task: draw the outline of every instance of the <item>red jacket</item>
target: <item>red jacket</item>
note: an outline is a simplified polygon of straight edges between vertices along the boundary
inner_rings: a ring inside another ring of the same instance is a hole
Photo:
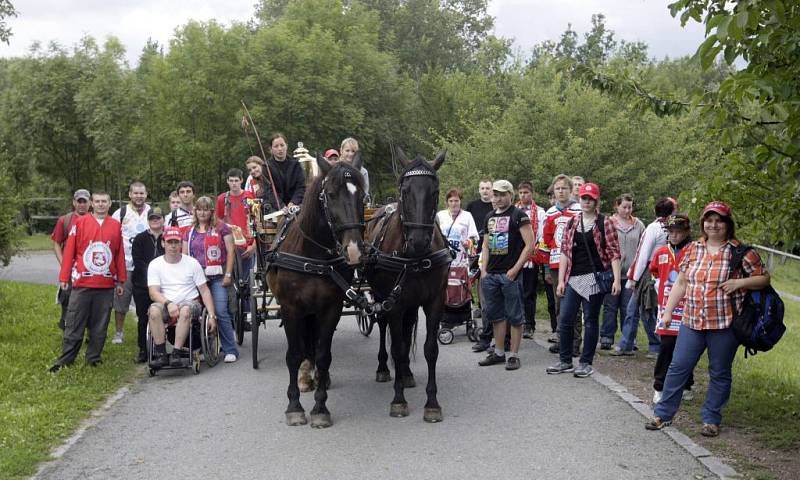
[[[555,205],[547,210],[543,227],[543,241],[549,251],[550,258],[549,261],[551,269],[556,270],[560,268],[560,257],[563,232],[570,218],[580,213],[580,207],[574,203],[560,211]]]
[[[665,245],[656,250],[649,266],[649,270],[658,281],[658,320],[655,332],[659,335],[677,335],[682,321],[685,299],[683,297],[673,311],[670,329],[667,329],[661,320],[662,314],[665,309],[669,295],[679,274],[679,266],[688,249],[688,244],[679,250],[676,255],[673,248],[670,244]]]
[[[78,219],[70,231],[65,245],[59,278],[59,282],[68,282],[71,276],[73,287],[78,288],[113,288],[116,282],[126,282],[127,275],[120,222],[107,215],[101,226],[93,215],[87,214]]]

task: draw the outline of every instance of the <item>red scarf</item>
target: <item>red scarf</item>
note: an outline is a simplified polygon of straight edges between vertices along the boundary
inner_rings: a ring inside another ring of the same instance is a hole
[[[208,277],[224,274],[223,261],[223,250],[224,246],[222,237],[219,234],[216,229],[212,228],[206,232],[204,239],[204,245],[203,250],[205,254],[205,263],[206,261],[205,274]],[[192,240],[195,233],[195,229],[193,226],[189,235],[189,248],[191,253]]]

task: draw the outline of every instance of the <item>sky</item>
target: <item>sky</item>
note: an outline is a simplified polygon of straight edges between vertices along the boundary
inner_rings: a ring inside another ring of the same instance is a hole
[[[175,28],[191,19],[202,20],[214,19],[226,25],[233,21],[247,21],[253,16],[255,0],[11,0],[19,15],[6,21],[12,29],[11,46],[0,42],[0,57],[25,56],[33,42],[38,41],[45,47],[51,40],[71,48],[85,35],[91,35],[101,43],[109,34],[118,37],[126,47],[129,64],[133,66],[148,38],[166,46]],[[693,22],[682,28],[678,19],[671,18],[667,6],[670,0],[490,0],[489,12],[495,19],[495,35],[513,39],[515,50],[524,54],[529,52],[534,45],[546,40],[557,41],[570,23],[581,37],[590,27],[592,13],[604,13],[607,27],[614,31],[616,40],[644,41],[649,47],[649,55],[658,59],[668,56],[672,58],[694,53],[703,39],[703,27]]]

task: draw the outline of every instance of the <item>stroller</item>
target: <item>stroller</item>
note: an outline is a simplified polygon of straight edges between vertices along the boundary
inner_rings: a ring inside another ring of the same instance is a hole
[[[471,288],[478,275],[478,269],[471,270],[468,265],[459,266],[451,266],[449,270],[444,311],[437,337],[440,344],[445,345],[451,344],[454,339],[454,328],[465,325],[467,338],[473,342],[478,342],[478,332],[472,317],[472,297]]]

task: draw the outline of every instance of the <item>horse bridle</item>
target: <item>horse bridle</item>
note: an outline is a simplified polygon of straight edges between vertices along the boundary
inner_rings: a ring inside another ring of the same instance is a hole
[[[439,179],[435,171],[428,169],[416,167],[403,174],[400,178],[398,184],[399,194],[398,210],[405,237],[405,229],[432,229],[435,227],[436,205],[434,208],[431,217],[430,223],[407,222],[404,218],[403,211],[403,182],[410,177],[421,176],[426,176],[434,178],[438,190]],[[438,204],[438,194],[435,202]],[[406,242],[404,239],[404,251]]]
[[[340,253],[343,251],[343,247],[339,241],[338,234],[344,231],[357,229],[361,231],[362,235],[365,228],[365,225],[362,214],[359,222],[336,225],[332,217],[328,204],[328,197],[325,188],[327,177],[322,180],[322,187],[318,198],[322,205],[326,222],[333,235],[335,252]],[[352,179],[352,175],[348,172],[344,172],[344,177]],[[327,250],[332,250],[328,248]]]

